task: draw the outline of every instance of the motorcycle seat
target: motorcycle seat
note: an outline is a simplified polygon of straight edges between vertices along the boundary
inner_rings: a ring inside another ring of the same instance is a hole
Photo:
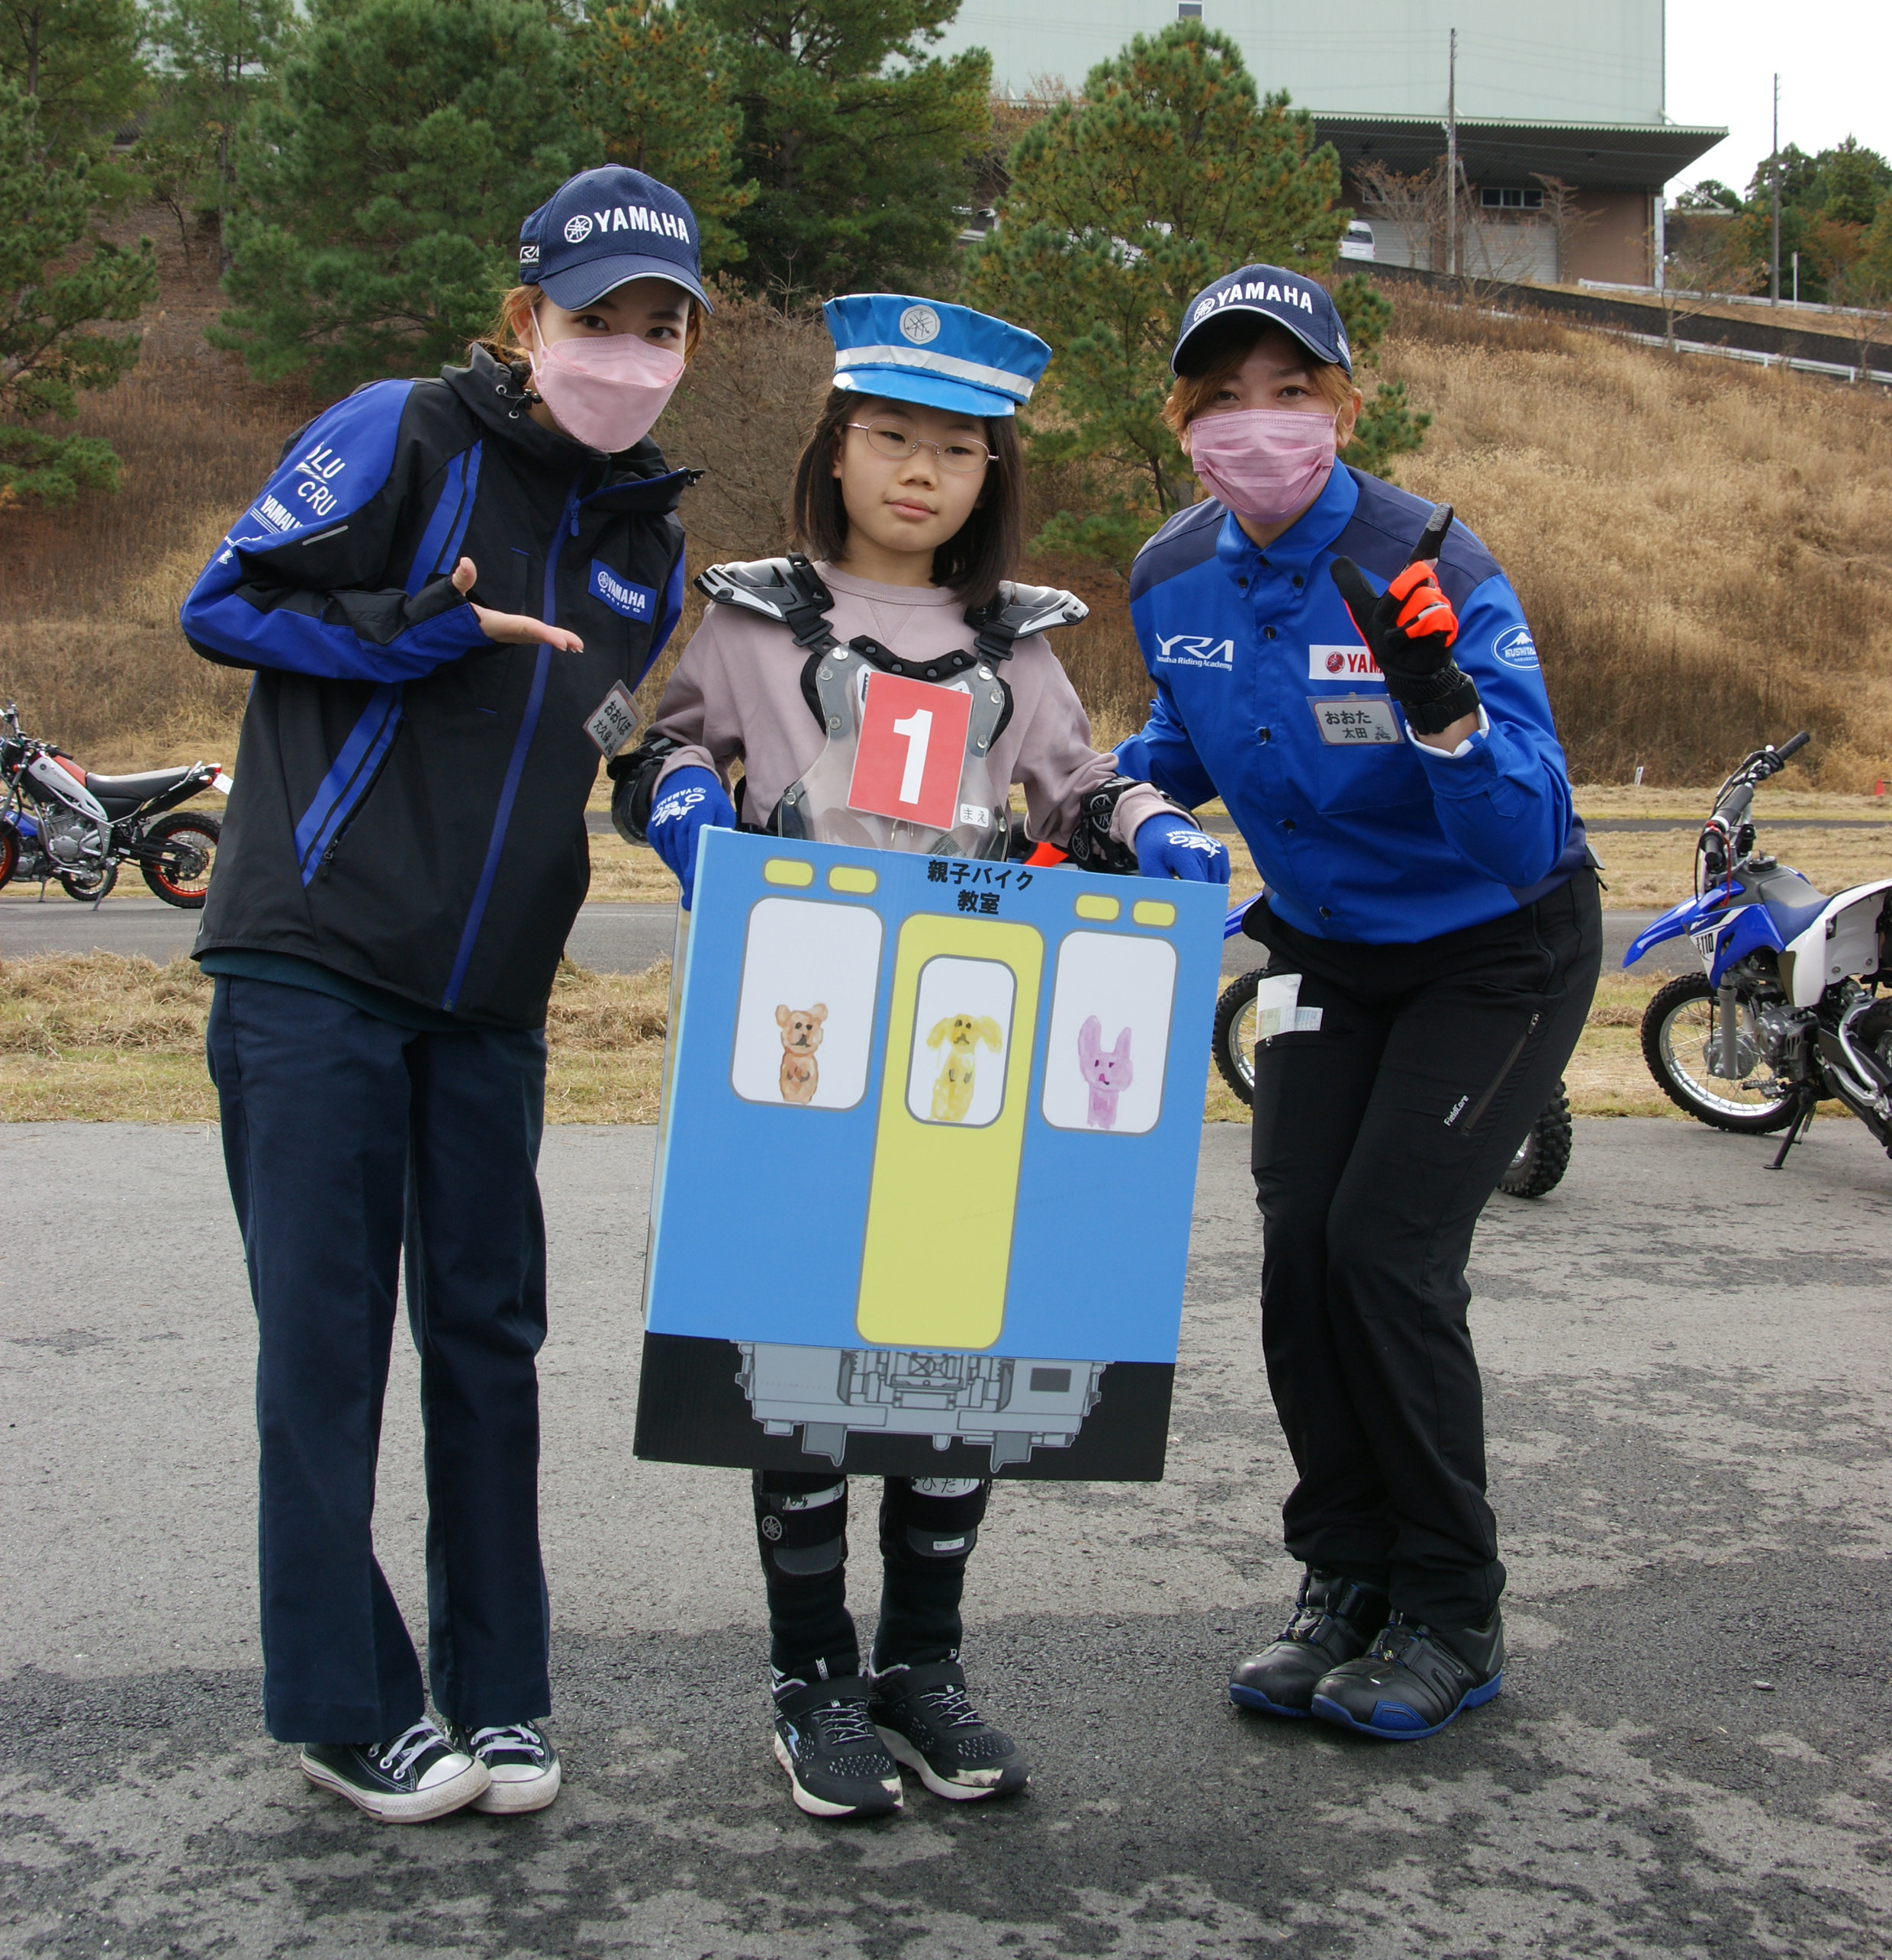
[[[85,786],[114,815],[124,813],[155,797],[174,788],[191,773],[190,766],[182,766],[117,777],[88,772]]]

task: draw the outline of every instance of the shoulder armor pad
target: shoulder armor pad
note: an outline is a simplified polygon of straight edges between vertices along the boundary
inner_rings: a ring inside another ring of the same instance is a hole
[[[785,558],[716,565],[708,568],[693,581],[697,589],[711,601],[746,610],[789,628],[799,645],[816,645],[826,629],[825,616],[834,601],[808,558],[793,553]]]
[[[1016,639],[1083,621],[1088,615],[1088,607],[1073,594],[1063,589],[1002,581],[994,599],[983,608],[968,608],[965,616],[967,623],[977,629],[977,651],[995,663],[1009,658]]]

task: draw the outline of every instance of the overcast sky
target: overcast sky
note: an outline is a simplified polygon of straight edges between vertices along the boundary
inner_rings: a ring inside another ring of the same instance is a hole
[[[1781,75],[1781,140],[1813,153],[1854,134],[1861,143],[1892,156],[1892,0],[1807,0],[1794,9],[1756,0],[1667,0],[1666,112],[1678,123],[1729,126],[1731,136],[1691,167],[1671,191],[1703,177],[1717,178],[1744,191],[1755,166],[1770,151],[1772,75]]]

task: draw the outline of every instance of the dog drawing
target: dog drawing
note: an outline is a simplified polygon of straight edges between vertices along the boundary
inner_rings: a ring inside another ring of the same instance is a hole
[[[932,1119],[936,1122],[963,1123],[969,1115],[975,1083],[977,1049],[982,1041],[996,1054],[1002,1045],[1002,1035],[997,1022],[990,1017],[958,1014],[944,1018],[935,1025],[926,1040],[930,1048],[945,1048],[942,1064],[935,1082],[932,1103]]]
[[[811,1103],[818,1086],[819,1069],[815,1054],[824,1038],[824,1025],[829,1010],[820,1003],[806,1009],[797,1009],[779,1004],[774,1012],[784,1052],[779,1076],[780,1093],[784,1102],[805,1106]]]
[[[1119,1094],[1134,1080],[1131,1056],[1131,1030],[1122,1028],[1112,1049],[1106,1051],[1102,1047],[1100,1022],[1096,1015],[1086,1017],[1078,1033],[1079,1064],[1089,1093],[1086,1120],[1089,1126],[1108,1130],[1115,1126]]]

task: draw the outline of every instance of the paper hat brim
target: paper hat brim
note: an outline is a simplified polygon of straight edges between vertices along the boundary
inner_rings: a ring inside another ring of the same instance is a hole
[[[855,365],[836,372],[832,380],[836,388],[891,401],[908,402],[979,417],[1014,416],[1018,404],[1014,396],[906,365]]]

